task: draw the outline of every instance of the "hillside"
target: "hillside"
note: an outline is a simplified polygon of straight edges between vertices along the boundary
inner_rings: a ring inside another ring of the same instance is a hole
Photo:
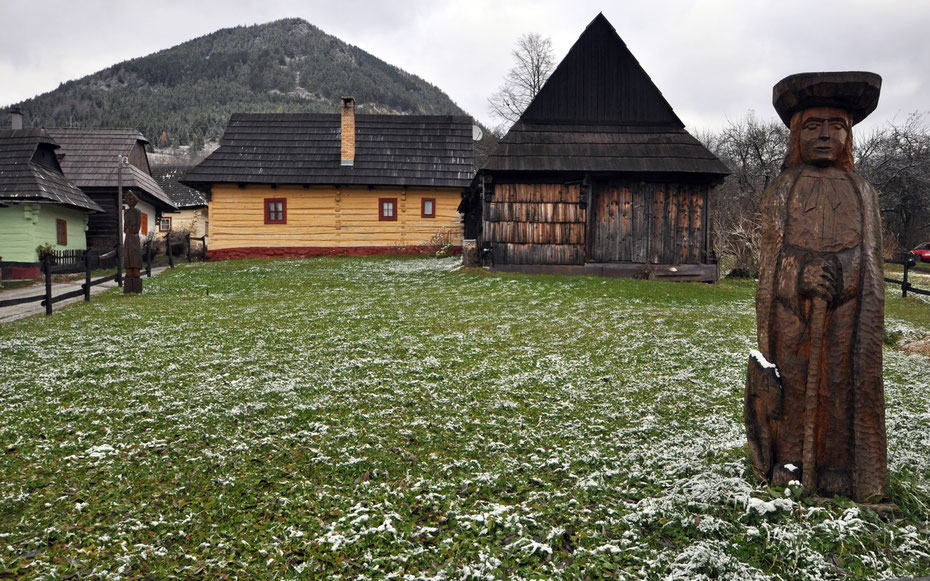
[[[65,82],[58,89],[17,104],[24,110],[26,126],[125,127],[138,128],[157,147],[163,148],[189,144],[198,151],[204,142],[219,139],[232,112],[336,112],[340,96],[354,95],[361,113],[436,114],[465,114],[460,108],[437,87],[332,36],[301,19],[287,19],[260,25],[224,29],[148,56],[126,61],[81,79]],[[0,113],[0,127],[9,126],[8,112]]]

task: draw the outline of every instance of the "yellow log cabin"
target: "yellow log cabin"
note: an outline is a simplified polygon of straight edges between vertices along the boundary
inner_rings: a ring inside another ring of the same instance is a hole
[[[207,193],[210,201],[209,256],[220,259],[253,256],[308,256],[333,253],[362,254],[425,251],[447,244],[461,246],[462,217],[458,210],[463,190],[469,186],[473,173],[471,118],[460,116],[355,115],[353,99],[344,98],[341,114],[233,114],[218,150],[186,174],[180,181]]]

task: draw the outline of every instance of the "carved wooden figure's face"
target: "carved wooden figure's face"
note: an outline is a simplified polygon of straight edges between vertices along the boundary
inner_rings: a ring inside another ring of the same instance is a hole
[[[822,167],[830,166],[836,164],[844,150],[849,133],[849,123],[847,114],[844,110],[828,107],[817,107],[806,110],[803,114],[800,132],[799,147],[801,158],[805,163]]]

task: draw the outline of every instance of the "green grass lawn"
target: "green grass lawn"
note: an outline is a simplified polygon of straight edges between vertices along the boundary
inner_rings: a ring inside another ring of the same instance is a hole
[[[748,352],[755,344],[753,283],[725,281],[712,285],[576,277],[497,275],[457,268],[458,260],[378,257],[238,261],[185,265],[146,281],[142,297],[108,292],[91,302],[0,327],[0,578],[60,579],[77,572],[89,578],[311,578],[492,579],[503,578],[734,579],[870,579],[930,573],[930,390],[926,357],[897,350],[890,343],[930,337],[930,303],[888,293],[889,344],[885,356],[891,499],[901,511],[880,512],[839,499],[816,502],[756,481],[749,468],[742,422],[743,383]]]

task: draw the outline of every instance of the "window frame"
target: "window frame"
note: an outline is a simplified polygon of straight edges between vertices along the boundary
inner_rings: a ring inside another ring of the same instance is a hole
[[[67,231],[67,221],[63,219],[56,219],[56,241],[58,245],[63,246],[67,246],[68,242]]]
[[[287,198],[264,198],[263,204],[264,224],[277,225],[287,224]],[[274,219],[269,208],[269,204],[276,204],[281,203],[281,210],[280,208],[281,218],[279,219]]]
[[[170,232],[172,228],[172,218],[170,217],[162,216],[158,221],[158,226],[159,232]],[[163,228],[163,223],[167,220],[168,228]]]
[[[421,199],[421,218],[427,218],[431,219],[436,218],[436,198],[425,198],[427,197]],[[426,212],[426,205],[429,201],[432,211],[429,213]]]
[[[398,198],[394,197],[389,198],[378,198],[378,209],[379,221],[397,221],[398,207]],[[392,215],[389,216],[385,215],[384,208],[385,203],[390,203],[392,208]]]

